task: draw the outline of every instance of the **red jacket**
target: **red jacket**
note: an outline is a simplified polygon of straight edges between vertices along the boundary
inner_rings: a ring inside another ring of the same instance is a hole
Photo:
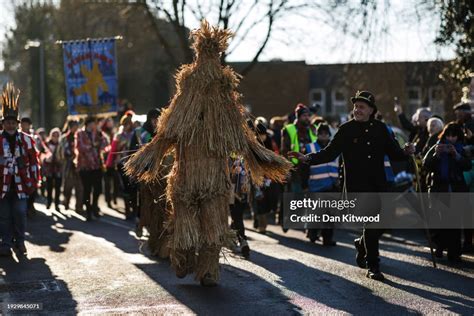
[[[102,169],[105,165],[103,156],[107,150],[109,143],[108,138],[105,133],[99,131],[95,133],[91,133],[87,132],[84,127],[84,129],[78,131],[75,135],[75,165],[79,171],[84,170],[95,170]]]
[[[0,182],[2,189],[1,198],[4,198],[7,192],[9,192],[13,181],[14,180],[16,192],[19,198],[25,198],[36,190],[40,184],[40,179],[38,153],[35,147],[35,143],[32,137],[20,131],[16,135],[14,154],[11,154],[10,145],[3,133],[0,133],[0,172],[2,176],[0,176]]]

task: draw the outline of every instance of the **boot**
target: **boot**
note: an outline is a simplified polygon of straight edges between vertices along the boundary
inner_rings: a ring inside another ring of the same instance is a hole
[[[307,234],[307,238],[309,238],[310,242],[313,243],[314,243],[320,239],[318,235],[318,231],[315,229],[308,229]]]
[[[27,249],[24,242],[20,242],[20,243],[15,244],[15,248],[17,252],[23,255],[26,255],[27,253]]]
[[[259,223],[258,231],[259,233],[264,234],[266,233],[267,221],[267,215],[265,214],[261,215],[258,215],[258,225]]]
[[[373,268],[369,268],[366,275],[368,279],[369,278],[378,281],[382,281],[385,279],[384,275],[380,272],[379,267],[371,267]]]
[[[246,259],[248,259],[250,255],[250,249],[247,240],[242,240],[240,244],[242,256]]]

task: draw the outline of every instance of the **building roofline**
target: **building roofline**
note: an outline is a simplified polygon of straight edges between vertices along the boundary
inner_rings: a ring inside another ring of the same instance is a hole
[[[359,62],[339,63],[321,63],[309,64],[304,60],[287,61],[283,60],[257,61],[257,65],[272,64],[299,64],[308,66],[312,67],[317,66],[335,66],[358,65],[358,66],[365,65],[379,65],[385,64],[383,65],[392,64],[392,65],[399,64],[417,64],[424,63],[422,64],[435,63],[444,63],[452,61],[452,59],[445,60],[434,60],[412,61],[397,61],[375,62],[363,62],[357,63]],[[250,61],[229,61],[228,64],[237,65],[247,65],[251,63]]]

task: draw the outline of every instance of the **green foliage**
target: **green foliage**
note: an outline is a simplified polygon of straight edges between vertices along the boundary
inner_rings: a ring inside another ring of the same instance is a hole
[[[454,45],[456,49],[456,58],[452,61],[450,66],[445,70],[443,75],[448,79],[453,80],[462,84],[467,84],[473,75],[474,69],[474,26],[473,22],[474,16],[474,1],[470,0],[436,0],[435,5],[439,11],[441,18],[441,23],[439,33],[435,41],[438,45]]]
[[[39,120],[40,80],[39,76],[40,58],[39,47],[30,47],[26,51],[25,46],[29,40],[39,40],[44,45],[45,57],[45,103],[48,120],[48,127],[59,124],[65,116],[65,110],[58,108],[59,100],[64,99],[63,77],[61,76],[62,66],[60,49],[50,40],[57,37],[57,26],[55,21],[56,7],[50,3],[31,1],[25,1],[16,4],[14,11],[16,26],[7,34],[2,55],[5,64],[5,68],[10,77],[21,90],[21,111],[26,115],[30,115],[36,124]]]

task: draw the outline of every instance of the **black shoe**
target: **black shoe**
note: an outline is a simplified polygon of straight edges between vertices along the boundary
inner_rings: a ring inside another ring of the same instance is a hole
[[[135,233],[137,237],[141,238],[143,235],[143,230],[142,226],[138,223],[136,223],[135,228]]]
[[[323,242],[323,246],[336,246],[337,244],[337,242],[333,240],[324,240]]]
[[[94,217],[99,218],[102,216],[99,210],[95,210],[93,213]]]
[[[287,233],[288,231],[288,229],[286,228],[282,228],[283,233]]]
[[[92,220],[92,216],[91,212],[88,211],[86,216],[86,220],[89,222],[93,221]]]
[[[443,258],[443,249],[441,248],[437,248],[435,251],[435,256],[438,258]]]
[[[380,272],[379,268],[369,268],[367,272],[366,277],[371,279],[379,281],[383,281],[385,279],[384,275]]]
[[[23,255],[26,255],[27,254],[27,250],[25,244],[23,243],[17,243],[19,244],[15,244],[15,250],[19,253]]]
[[[320,240],[320,238],[317,234],[313,233],[312,233],[308,231],[307,236],[305,237],[309,238],[309,239],[311,243],[315,243],[315,242]]]
[[[249,259],[250,253],[250,249],[246,240],[245,240],[241,242],[241,251],[242,255],[245,259]]]
[[[354,240],[354,244],[357,252],[356,255],[356,261],[357,265],[361,268],[367,268],[367,264],[365,258],[366,253],[365,248],[361,241],[361,238],[358,238]]]
[[[47,204],[46,208],[49,209],[51,208],[52,203],[47,203]]]

